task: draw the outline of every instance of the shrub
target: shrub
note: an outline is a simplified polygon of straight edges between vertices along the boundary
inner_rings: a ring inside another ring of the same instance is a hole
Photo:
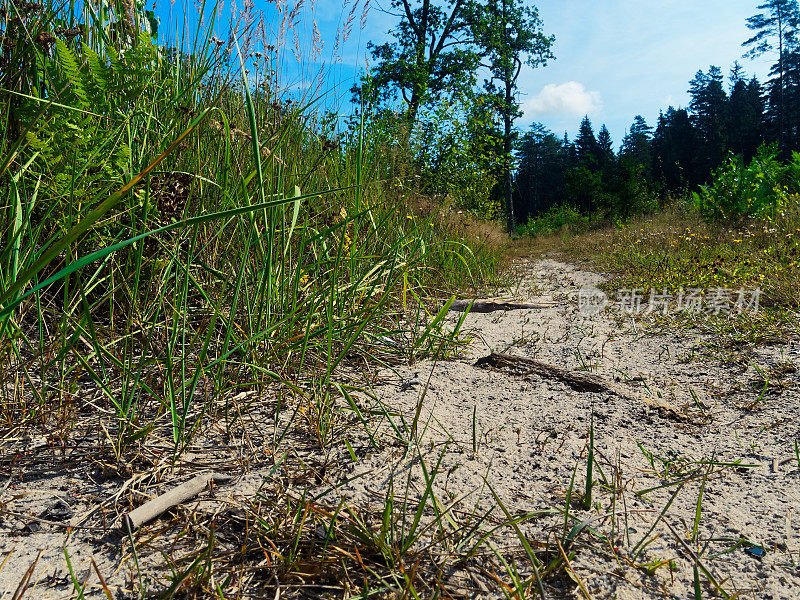
[[[724,165],[714,172],[712,182],[707,186],[701,186],[700,191],[693,193],[693,205],[707,221],[732,221],[747,217],[763,217],[779,204],[787,189],[781,184],[788,170],[777,159],[777,150],[774,145],[761,147],[749,165],[745,166],[740,156],[730,157]],[[796,167],[792,172],[800,172],[800,167]]]
[[[518,226],[517,231],[518,235],[538,235],[554,233],[565,227],[569,227],[584,226],[590,222],[590,217],[579,212],[574,206],[567,204],[562,204],[553,206],[539,216],[530,218],[526,224]]]

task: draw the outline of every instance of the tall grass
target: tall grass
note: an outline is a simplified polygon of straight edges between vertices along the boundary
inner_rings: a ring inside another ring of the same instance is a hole
[[[315,112],[315,100],[280,95],[271,66],[281,59],[253,50],[253,15],[244,15],[239,37],[224,45],[213,37],[215,6],[202,7],[208,24],[178,37],[178,47],[158,46],[140,26],[143,20],[120,4],[99,14],[87,2],[83,14],[55,4],[39,5],[11,2],[5,15],[2,81],[3,127],[0,161],[2,226],[0,248],[0,410],[4,422],[49,431],[59,419],[69,420],[70,400],[82,386],[91,385],[101,392],[102,426],[118,460],[166,423],[178,458],[211,409],[236,388],[274,384],[310,387],[333,395],[337,370],[355,356],[403,360],[421,356],[452,337],[433,309],[429,286],[478,285],[492,268],[494,257],[465,243],[440,220],[419,219],[383,165],[387,150],[372,138],[368,122],[348,131],[331,131],[330,118]],[[246,71],[265,74],[255,82]]]
[[[295,429],[308,433],[325,456],[342,435],[339,423],[356,413],[373,444],[371,414],[361,406],[352,372],[379,364],[411,362],[427,356],[445,357],[459,345],[458,328],[445,319],[448,298],[461,292],[473,294],[491,277],[499,259],[498,249],[476,238],[419,195],[401,151],[367,120],[352,124],[317,109],[320,97],[299,97],[280,90],[281,39],[268,39],[263,19],[246,7],[225,43],[213,36],[218,6],[204,5],[205,24],[193,32],[177,30],[173,47],[158,45],[143,27],[145,19],[124,3],[96,5],[27,4],[12,0],[2,17],[0,202],[0,427],[5,435],[56,440],[67,448],[78,431],[95,464],[129,477],[135,462],[149,456],[145,471],[179,473],[210,429],[231,437],[251,421],[274,415],[271,452]],[[409,516],[412,526],[388,546],[349,506],[322,515],[332,533],[321,550],[323,563],[352,537],[393,559],[391,574],[370,555],[361,566],[377,586],[398,586],[413,597],[428,567],[397,577],[417,559],[410,545],[436,527],[420,525],[420,516],[433,505],[441,522],[440,506],[430,493],[416,506],[407,500],[384,520],[399,532]],[[239,543],[243,558],[267,542],[280,544],[288,528],[294,551],[274,555],[294,577],[306,567],[297,549],[317,557],[315,504],[277,494],[272,517],[256,507],[251,511],[256,534]],[[166,598],[193,581],[206,590],[216,542],[212,523],[207,546],[188,566],[176,562]],[[157,587],[139,567],[137,539],[130,537],[142,597]],[[208,593],[222,598],[231,576]],[[65,551],[76,593],[84,592]],[[242,415],[242,396],[255,416]],[[381,413],[400,434],[390,410]],[[164,556],[171,565],[174,542]],[[230,573],[240,567],[233,553]]]

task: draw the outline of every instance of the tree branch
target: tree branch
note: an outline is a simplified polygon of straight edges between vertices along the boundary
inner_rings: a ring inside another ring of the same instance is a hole
[[[464,3],[463,0],[457,0],[454,5],[451,13],[440,38],[439,43],[435,51],[431,53],[431,57],[438,56],[442,51],[444,42],[448,39],[455,29],[455,22],[456,18],[459,14]]]
[[[414,19],[409,2],[409,0],[402,0],[403,7],[410,27],[417,37],[419,37],[419,29]]]

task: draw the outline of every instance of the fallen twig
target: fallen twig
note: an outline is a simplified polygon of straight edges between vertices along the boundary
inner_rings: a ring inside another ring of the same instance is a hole
[[[156,518],[171,508],[192,498],[200,493],[212,482],[226,482],[231,478],[211,473],[207,473],[198,476],[147,502],[134,510],[122,516],[122,522],[123,528],[133,531],[150,521]]]
[[[473,300],[455,300],[451,305],[449,309],[451,311],[464,312],[468,310],[472,313],[488,313],[503,310],[527,310],[551,308],[558,305],[555,303],[535,303],[535,304],[502,300],[498,299],[477,299]]]
[[[597,375],[581,371],[571,371],[532,359],[510,355],[493,353],[488,356],[479,359],[474,366],[482,368],[511,371],[522,375],[535,374],[542,377],[555,379],[563,382],[573,389],[580,392],[609,393],[625,399],[639,401],[650,407],[665,413],[670,417],[680,420],[685,420],[685,416],[678,412],[676,408],[661,400],[633,393],[622,387]]]

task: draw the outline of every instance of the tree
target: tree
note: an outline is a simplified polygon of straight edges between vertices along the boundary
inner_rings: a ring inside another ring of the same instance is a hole
[[[790,152],[800,149],[800,48],[797,48],[787,54],[784,63],[785,70],[784,77],[783,105],[785,134],[785,145],[784,156]]]
[[[690,108],[692,112],[691,118],[701,145],[696,159],[701,169],[707,174],[721,164],[726,152],[726,117],[728,97],[723,87],[723,76],[719,67],[711,66],[706,74],[699,70],[692,80],[688,92],[691,97]]]
[[[597,141],[601,159],[601,167],[610,162],[613,158],[613,144],[611,135],[605,124],[603,123],[597,137]]]
[[[763,140],[762,127],[764,107],[762,97],[761,86],[755,77],[748,82],[743,78],[732,79],[733,84],[731,90],[728,107],[727,128],[728,147],[734,154],[741,155],[747,163],[754,157],[757,149]]]
[[[496,184],[502,172],[502,152],[499,120],[492,97],[480,94],[460,95],[421,109],[418,124],[414,132],[412,148],[415,170],[421,177],[424,193],[439,196],[450,195],[457,198],[460,206],[481,217],[489,219],[501,216],[504,211],[496,196]]]
[[[660,115],[651,145],[651,149],[654,178],[661,189],[663,196],[683,191],[688,187],[694,186],[704,182],[697,165],[698,145],[696,133],[686,109],[676,109],[670,105],[666,113]]]
[[[600,147],[594,133],[592,125],[587,114],[582,120],[579,128],[579,132],[574,143],[577,161],[595,170],[599,165]]]
[[[521,0],[485,0],[485,4],[473,6],[473,31],[484,60],[483,64],[489,71],[490,77],[485,84],[487,92],[494,94],[503,120],[504,195],[507,214],[507,226],[510,233],[515,229],[512,194],[513,176],[512,153],[515,135],[512,128],[514,120],[520,115],[519,104],[515,97],[518,77],[524,64],[534,67],[545,64],[552,57],[551,48],[555,38],[544,35],[536,8],[525,6]]]
[[[564,172],[568,165],[567,151],[559,138],[539,123],[534,123],[519,141],[517,156],[519,163],[516,177],[515,196],[515,214],[520,216],[521,221],[545,211],[552,206],[563,200],[564,190]]]
[[[636,115],[627,135],[624,138],[620,154],[643,167],[644,173],[649,174],[651,169],[651,147],[652,129],[641,115]]]
[[[797,0],[768,0],[757,6],[757,10],[765,12],[755,14],[747,19],[747,28],[756,33],[741,45],[751,48],[745,53],[746,57],[755,58],[767,53],[777,51],[777,61],[772,71],[776,81],[777,99],[778,135],[780,148],[785,151],[785,89],[786,57],[787,51],[796,44],[796,33],[800,19]]]
[[[729,76],[730,86],[729,92],[732,92],[734,88],[737,83],[744,80],[744,69],[737,59],[734,63],[730,70]]]
[[[474,86],[480,57],[475,48],[471,18],[472,10],[468,0],[451,0],[444,5],[433,0],[392,0],[390,4],[400,18],[398,26],[391,32],[396,41],[380,45],[368,44],[375,65],[366,79],[352,91],[371,101],[390,102],[394,94],[399,93],[406,104],[405,113],[409,128],[414,126],[420,105],[437,99],[446,92],[471,90]]]
[[[602,174],[598,171],[590,168],[584,163],[580,163],[578,166],[568,170],[564,173],[566,196],[569,203],[577,207],[585,214],[592,212],[598,206],[598,201],[601,197],[603,190]]]

